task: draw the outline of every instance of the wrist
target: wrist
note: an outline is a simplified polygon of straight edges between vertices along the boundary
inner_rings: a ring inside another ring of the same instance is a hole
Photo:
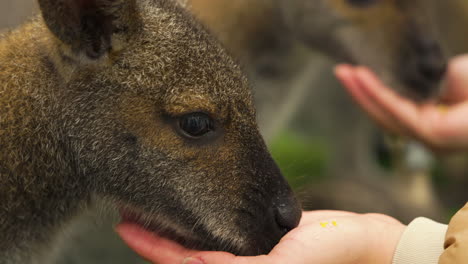
[[[377,263],[386,264],[391,264],[399,242],[406,228],[406,226],[394,219],[390,217],[382,215],[371,215],[372,219],[368,227],[369,248],[366,248],[364,253],[368,258],[362,263],[373,264]],[[371,253],[368,253],[370,249]]]
[[[397,249],[399,242],[401,239],[407,226],[400,223],[396,224],[390,224],[387,230],[383,231],[382,237],[380,238],[380,242],[382,246],[383,253],[381,262],[374,262],[379,263],[392,264],[393,258]]]

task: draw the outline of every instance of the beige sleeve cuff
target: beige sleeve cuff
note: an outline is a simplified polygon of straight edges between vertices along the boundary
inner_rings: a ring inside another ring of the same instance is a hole
[[[411,222],[404,232],[400,240],[393,258],[393,264],[437,264],[444,250],[444,242],[447,229],[447,225],[443,225],[426,218],[418,218]]]

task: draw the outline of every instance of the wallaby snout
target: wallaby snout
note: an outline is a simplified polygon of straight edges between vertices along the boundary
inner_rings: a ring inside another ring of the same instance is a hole
[[[288,185],[281,172],[269,154],[263,144],[259,144],[256,148],[254,144],[249,150],[250,154],[245,156],[251,158],[252,174],[247,178],[251,178],[251,187],[246,188],[245,194],[245,198],[251,204],[247,204],[252,215],[257,220],[257,225],[252,227],[251,231],[245,230],[259,234],[251,237],[250,246],[244,248],[237,254],[248,255],[253,255],[264,254],[270,251],[286,233],[295,228],[299,223],[302,213],[301,207],[291,189]],[[250,224],[242,220],[240,226],[249,226]],[[255,199],[256,196],[261,199]]]
[[[278,226],[286,233],[295,228],[296,228],[299,223],[301,216],[302,212],[298,206],[297,207],[297,202],[294,196],[290,191],[283,196],[279,196],[275,203],[274,212],[276,221]]]
[[[401,61],[400,73],[403,82],[408,87],[407,94],[414,99],[422,100],[431,98],[437,96],[440,91],[440,84],[444,77],[447,69],[447,60],[443,53],[440,45],[432,35],[428,32],[420,33],[421,29],[410,27],[407,31],[407,55],[401,57]]]
[[[265,165],[255,165],[259,168],[263,170],[259,172],[260,176],[263,174],[269,175],[267,177],[271,178],[271,183],[265,183],[272,196],[271,199],[269,211],[270,217],[275,220],[276,227],[281,232],[286,233],[295,228],[299,223],[302,212],[297,200],[284,178],[280,170],[267,152],[260,161]]]

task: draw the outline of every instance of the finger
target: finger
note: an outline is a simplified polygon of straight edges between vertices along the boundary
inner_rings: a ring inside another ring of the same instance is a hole
[[[413,102],[400,96],[393,91],[385,87],[372,72],[370,72],[367,68],[359,67],[356,71],[356,79],[362,88],[364,93],[376,103],[380,110],[390,117],[399,129],[400,133],[407,134],[416,138],[425,140],[427,137],[427,123],[421,117],[420,107]]]
[[[442,111],[435,105],[431,104],[420,106],[398,95],[394,92],[388,89],[383,89],[383,85],[379,81],[368,69],[361,68],[356,71],[357,80],[362,86],[365,93],[375,101],[377,102],[379,106],[396,120],[404,134],[409,135],[424,142],[435,150],[457,150],[467,146],[468,130],[468,121],[466,118],[468,111],[468,103],[450,107],[447,111]]]
[[[375,121],[384,128],[389,131],[398,134],[402,134],[401,129],[396,125],[397,123],[393,119],[393,118],[380,109],[378,105],[363,91],[362,84],[358,82],[355,77],[355,73],[356,71],[353,67],[345,65],[340,65],[335,68],[335,74],[342,83],[351,96],[363,110],[367,112],[370,116]],[[384,87],[380,89],[389,89]]]
[[[468,99],[468,55],[463,55],[453,58],[448,66],[447,81],[444,93],[442,96],[442,100],[447,103],[452,104],[458,103],[464,101]]]
[[[169,240],[162,238],[150,233],[138,226],[133,224],[123,223],[116,226],[116,231],[126,243],[126,244],[142,257],[152,262],[152,263],[165,264],[181,263],[185,257],[195,254],[197,251],[189,250]]]

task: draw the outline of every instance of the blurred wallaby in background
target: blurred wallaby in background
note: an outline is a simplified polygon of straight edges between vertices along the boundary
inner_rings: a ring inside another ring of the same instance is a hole
[[[32,16],[37,10],[37,6],[34,0],[17,0],[13,1],[0,1],[0,31],[14,28],[24,21]]]

